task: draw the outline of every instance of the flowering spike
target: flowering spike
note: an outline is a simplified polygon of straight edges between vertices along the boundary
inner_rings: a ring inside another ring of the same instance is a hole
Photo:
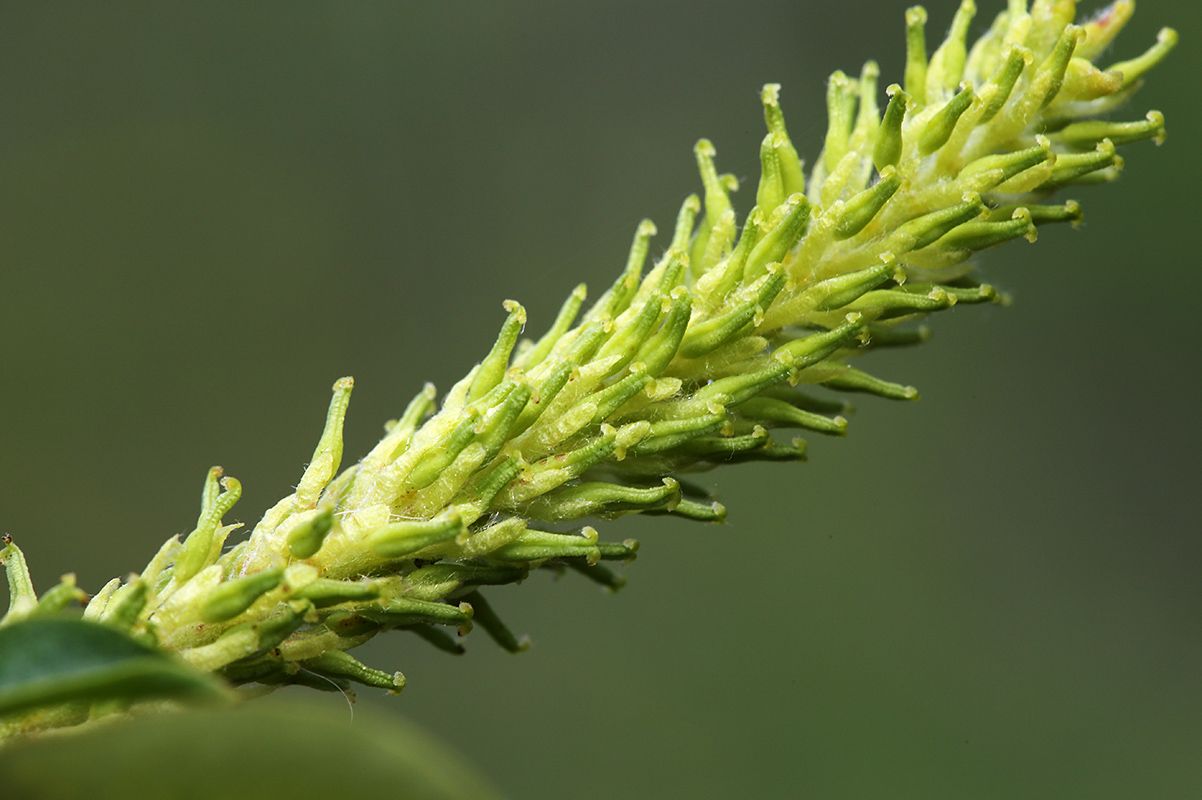
[[[279,645],[304,624],[306,615],[312,610],[312,604],[307,601],[290,601],[273,610],[272,614],[265,618],[243,622],[225,630],[215,642],[183,650],[181,654],[187,661],[200,668],[213,670],[220,669],[240,660],[262,655]],[[222,626],[213,626],[219,630]]]
[[[524,377],[520,377],[518,382],[504,399],[482,417],[476,431],[476,442],[484,446],[483,462],[487,463],[497,456],[506,442],[511,438],[516,422],[532,396],[532,390]]]
[[[968,53],[964,69],[964,79],[978,83],[998,68],[1005,44],[1005,38],[1010,26],[1010,16],[1007,11],[997,14],[988,31],[975,42]]]
[[[1111,96],[1122,88],[1123,77],[1121,71],[1102,71],[1086,60],[1075,55],[1070,60],[1065,74],[1062,92],[1064,96],[1074,98],[1074,102],[1088,102]]]
[[[1026,40],[1032,23],[1031,16],[1028,10],[1029,0],[1007,0],[1008,29],[1005,36],[1004,43],[1009,44],[1021,43]]]
[[[891,321],[884,324],[869,324],[866,328],[867,340],[864,345],[867,350],[891,348],[909,347],[924,343],[930,339],[931,333],[929,327],[924,325],[913,328],[898,328]]]
[[[140,615],[146,605],[149,595],[149,586],[143,578],[136,578],[118,589],[112,596],[104,611],[102,618],[106,623],[123,630],[131,630],[138,621]]]
[[[362,610],[361,615],[381,623],[393,626],[403,626],[421,624],[443,625],[470,629],[473,611],[469,603],[454,605],[446,603],[397,596],[383,599],[378,604]]]
[[[433,483],[475,437],[479,411],[462,412],[462,419],[446,436],[440,446],[425,451],[411,468],[406,479],[407,484],[414,489],[422,489]]]
[[[660,318],[666,297],[654,293],[640,305],[629,310],[623,319],[618,320],[619,325],[613,336],[605,343],[596,356],[596,360],[615,359],[609,372],[614,375],[630,363],[638,350],[655,329],[656,324]]]
[[[998,302],[1001,298],[996,289],[988,284],[969,286],[940,285],[927,282],[909,282],[900,287],[900,291],[914,295],[924,295],[928,297],[946,295],[951,301],[948,305],[959,303],[975,303]]]
[[[955,303],[955,297],[937,287],[924,294],[918,294],[911,291],[900,290],[877,290],[866,293],[853,302],[848,304],[845,308],[870,314],[874,319],[881,320],[921,313],[930,313],[948,308]]]
[[[427,624],[420,623],[407,626],[403,629],[412,632],[431,645],[438,649],[453,655],[463,655],[466,651],[464,646],[450,635],[441,629]]]
[[[601,434],[588,440],[574,450],[546,458],[524,468],[519,480],[512,482],[497,498],[498,505],[505,508],[514,508],[527,501],[575,479],[584,472],[609,457],[617,447],[617,431],[607,424],[602,426]]]
[[[761,449],[770,442],[771,438],[766,429],[755,424],[751,432],[743,435],[717,436],[706,436],[696,437],[681,445],[679,450],[702,459],[713,461],[721,461],[724,457]]]
[[[558,395],[571,378],[577,366],[569,361],[564,361],[554,368],[532,393],[529,401],[515,422],[512,430],[515,437],[525,432],[538,420],[542,413]]]
[[[29,617],[56,617],[75,603],[86,603],[87,595],[77,586],[75,573],[62,575],[59,583],[49,589],[38,598],[37,606],[30,612]]]
[[[690,265],[696,267],[693,273],[694,278],[702,276],[723,261],[730,249],[735,239],[737,230],[736,219],[733,209],[727,209],[721,216],[711,231],[710,237],[704,254],[700,262],[690,262]]]
[[[652,423],[647,436],[630,449],[631,454],[637,456],[652,455],[672,450],[690,439],[716,431],[726,422],[726,415],[722,413],[713,413],[678,419],[665,420]]]
[[[591,532],[591,536],[553,533],[528,529],[514,540],[489,554],[489,559],[506,563],[516,562],[520,563],[541,562],[551,559],[572,558],[576,557],[583,558],[594,564],[601,558],[597,546],[597,532],[590,527],[583,530]]]
[[[1031,205],[1021,206],[1027,208],[1033,223],[1037,225],[1059,222],[1068,222],[1076,225],[1082,221],[1084,214],[1080,203],[1074,200],[1069,200],[1064,205]],[[1012,205],[1001,207],[991,210],[988,219],[995,222],[1010,219],[1020,206]]]
[[[689,257],[685,251],[677,248],[669,248],[655,265],[643,281],[629,306],[636,307],[656,294],[669,295],[673,289],[682,284],[687,272]]]
[[[803,439],[795,438],[788,444],[772,442],[763,447],[732,454],[725,457],[721,463],[728,464],[748,463],[761,461],[776,462],[805,461],[807,457],[807,444]]]
[[[569,559],[564,561],[567,566],[611,592],[617,593],[627,583],[625,577],[617,574],[603,565],[590,565],[579,559]]]
[[[716,308],[739,283],[743,278],[747,260],[759,240],[761,230],[765,223],[764,214],[755,207],[744,224],[743,230],[733,251],[718,267],[701,278],[694,289],[699,301],[698,305],[710,310]]]
[[[719,523],[727,513],[703,487],[680,484],[674,474],[745,462],[803,460],[805,441],[773,442],[770,427],[796,427],[832,436],[845,434],[847,403],[809,397],[791,388],[798,383],[912,400],[913,388],[875,378],[844,363],[866,351],[921,342],[928,329],[898,324],[961,304],[998,302],[997,290],[973,281],[967,261],[976,251],[1022,236],[1034,241],[1037,225],[1081,220],[1080,204],[1034,205],[1062,185],[1111,181],[1123,165],[1115,146],[1164,136],[1164,118],[1156,111],[1139,123],[1105,120],[1177,40],[1168,28],[1149,52],[1104,71],[1094,62],[1134,7],[1122,0],[1079,28],[1072,25],[1075,0],[1011,0],[971,49],[965,37],[976,3],[962,0],[947,38],[927,61],[923,8],[908,9],[905,91],[893,84],[882,120],[876,95],[879,68],[869,60],[857,80],[836,72],[827,87],[830,113],[822,154],[807,186],[801,162],[786,132],[775,83],[761,92],[768,133],[760,145],[761,176],[753,209],[741,225],[729,198],[739,182],[716,171],[713,145],[702,139],[695,149],[705,199],[687,198],[663,255],[643,278],[654,225],[640,223],[622,274],[579,321],[585,287],[577,286],[542,339],[518,344],[526,313],[514,302],[492,351],[436,405],[434,387],[425,387],[366,458],[339,473],[349,378],[336,384],[323,436],[295,494],[272,506],[247,540],[223,555],[223,516],[240,494],[237,482],[210,471],[196,528],[182,544],[173,536],[137,579],[111,582],[85,608],[86,619],[117,625],[233,682],[344,684],[351,679],[396,689],[398,678],[363,666],[343,652],[392,627],[408,628],[453,653],[462,649],[435,625],[470,629],[473,614],[506,649],[521,647],[476,591],[479,586],[519,582],[533,569],[570,567],[613,589],[621,580],[596,562],[633,557],[634,543],[602,543],[591,528],[571,533],[534,530],[533,520],[565,521],[645,512]],[[2,553],[13,589],[10,616],[56,612],[80,599],[70,576],[37,600],[19,550],[10,544]]]
[[[777,304],[771,313],[766,316],[765,325],[774,326],[781,320],[816,311],[834,311],[842,308],[866,292],[874,288],[896,274],[901,275],[896,259],[890,255],[878,265],[854,272],[836,276],[814,284],[784,304]]]
[[[845,323],[825,333],[815,334],[793,341],[781,346],[774,355],[779,360],[795,369],[803,369],[824,359],[846,344],[864,328],[859,314],[849,314]]]
[[[465,524],[472,524],[484,513],[488,506],[507,484],[519,475],[521,468],[520,462],[513,458],[505,458],[498,461],[494,466],[480,474],[478,478],[461,492],[462,499],[457,507],[464,519]]]
[[[880,110],[877,102],[878,80],[880,72],[878,64],[870,60],[863,65],[858,83],[859,87],[858,108],[856,119],[852,132],[852,141],[859,147],[871,146],[880,126]],[[861,186],[867,179],[869,174],[864,174]]]
[[[399,419],[386,424],[386,435],[363,460],[363,467],[368,470],[381,469],[400,455],[407,449],[413,434],[422,422],[433,410],[437,393],[433,384],[427,382],[421,391],[412,399]],[[332,484],[327,487],[327,495],[335,488]],[[343,480],[341,476],[335,482]]]

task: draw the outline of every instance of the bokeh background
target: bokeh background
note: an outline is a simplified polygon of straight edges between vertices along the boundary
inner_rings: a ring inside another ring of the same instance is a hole
[[[747,180],[739,208],[752,205],[762,131],[759,86],[779,80],[792,139],[812,161],[825,129],[824,76],[879,59],[884,85],[900,78],[904,57],[902,0],[771,3],[103,3],[6,2],[0,6],[0,488],[0,526],[24,547],[40,589],[72,570],[87,590],[142,566],[166,536],[191,530],[206,469],[219,463],[246,488],[232,518],[251,524],[298,479],[320,431],[331,383],[345,373],[357,378],[347,429],[347,459],[365,453],[426,379],[446,389],[489,348],[509,297],[525,303],[536,331],[579,280],[599,291],[621,267],[637,220],[649,215],[668,231],[682,196],[699,188],[690,147],[702,135],[718,145],[720,167]],[[1133,145],[1119,185],[1070,193],[1086,204],[1085,226],[1045,229],[1037,246],[1016,242],[981,258],[981,274],[1014,294],[1012,308],[965,307],[939,316],[929,345],[875,359],[875,372],[920,387],[920,403],[859,402],[848,440],[811,440],[810,463],[722,470],[707,477],[732,512],[725,527],[629,518],[604,524],[604,536],[644,543],[626,589],[612,597],[581,580],[542,575],[492,593],[495,606],[535,648],[509,657],[478,633],[458,660],[399,633],[370,644],[362,657],[410,678],[401,698],[361,695],[442,735],[513,797],[1178,798],[1202,794],[1202,533],[1197,515],[1199,420],[1198,104],[1201,4],[1145,0],[1112,57],[1140,53],[1165,23],[1179,28],[1184,44],[1153,77],[1125,118],[1159,107],[1169,118],[1166,146]],[[955,3],[930,1],[930,39],[947,28]],[[985,0],[974,33],[1004,4]]]

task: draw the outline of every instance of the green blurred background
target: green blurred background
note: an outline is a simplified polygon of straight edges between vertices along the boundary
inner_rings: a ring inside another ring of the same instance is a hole
[[[86,590],[142,566],[163,540],[194,523],[206,468],[219,463],[246,488],[231,517],[251,524],[297,480],[319,434],[331,383],[345,373],[358,381],[347,427],[347,459],[365,453],[426,379],[445,389],[487,351],[510,297],[525,303],[536,332],[579,280],[599,291],[621,267],[637,221],[647,215],[668,231],[682,197],[700,188],[690,147],[702,135],[717,144],[720,168],[748,180],[739,207],[752,205],[762,131],[759,86],[779,80],[792,139],[812,161],[825,129],[824,76],[878,58],[884,85],[899,78],[904,60],[902,0],[801,1],[788,4],[103,3],[6,2],[0,8],[0,408],[2,528],[25,548],[40,589],[73,570]],[[1202,525],[1197,521],[1199,360],[1198,185],[1199,3],[1143,0],[1113,58],[1142,52],[1162,24],[1177,26],[1185,43],[1153,77],[1125,118],[1159,107],[1169,118],[1168,144],[1131,146],[1119,185],[1070,193],[1086,204],[1085,226],[1045,229],[1037,247],[1017,242],[981,258],[982,275],[1015,295],[1012,308],[963,307],[934,319],[935,340],[914,351],[888,353],[867,366],[923,390],[919,404],[859,401],[849,440],[811,440],[810,464],[735,468],[706,477],[732,512],[725,527],[629,518],[604,524],[603,536],[643,541],[626,590],[609,597],[581,580],[543,576],[491,594],[507,621],[536,644],[520,658],[501,653],[479,632],[458,660],[398,633],[364,648],[370,664],[404,670],[411,684],[399,699],[362,695],[444,736],[513,797],[1176,798],[1202,795]],[[929,3],[931,40],[950,23],[953,1]],[[976,34],[1003,4],[984,0]]]

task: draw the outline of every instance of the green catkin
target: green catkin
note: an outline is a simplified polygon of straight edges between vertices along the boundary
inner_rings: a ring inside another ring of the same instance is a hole
[[[1177,36],[1167,28],[1145,54],[1104,69],[1093,64],[1131,14],[1131,3],[1120,0],[1107,18],[1072,26],[1072,2],[1011,2],[971,50],[966,37],[977,4],[962,0],[945,39],[928,60],[922,7],[907,10],[904,88],[891,84],[883,116],[877,108],[875,63],[856,80],[837,71],[826,86],[829,115],[821,155],[809,177],[788,135],[776,83],[761,91],[767,134],[760,143],[760,177],[751,213],[740,222],[729,196],[738,183],[718,172],[715,147],[704,138],[694,148],[704,196],[687,198],[653,268],[644,276],[656,226],[639,224],[624,271],[578,322],[586,291],[577,286],[543,337],[519,344],[527,313],[513,301],[492,350],[439,404],[432,386],[424,388],[374,451],[340,475],[342,425],[353,384],[348,378],[335,384],[323,434],[294,494],[273,507],[246,540],[222,556],[223,518],[240,495],[240,485],[214,468],[205,480],[199,519],[188,537],[168,541],[139,577],[105,586],[83,617],[150,636],[192,664],[237,682],[314,682],[314,675],[398,691],[404,677],[364,666],[344,651],[389,628],[408,628],[446,651],[461,649],[441,628],[471,629],[472,617],[507,651],[524,648],[478,593],[479,586],[520,582],[534,569],[571,569],[611,589],[622,579],[596,562],[633,558],[635,544],[602,541],[594,529],[552,532],[531,525],[646,512],[721,523],[727,510],[676,475],[750,461],[793,461],[805,458],[805,441],[774,439],[774,428],[799,428],[833,436],[846,433],[845,404],[797,392],[793,383],[909,401],[918,391],[853,368],[848,361],[867,349],[917,344],[927,333],[909,321],[961,303],[996,302],[997,291],[970,281],[966,258],[1020,236],[1034,240],[1037,224],[1080,221],[1080,203],[1043,200],[1062,185],[1111,181],[1123,164],[1116,147],[1165,137],[1164,117],[1155,110],[1134,123],[1110,118],[1120,99],[1173,49]],[[70,576],[38,599],[20,550],[8,540],[2,551],[13,599],[2,625],[36,614],[58,614],[83,598]]]

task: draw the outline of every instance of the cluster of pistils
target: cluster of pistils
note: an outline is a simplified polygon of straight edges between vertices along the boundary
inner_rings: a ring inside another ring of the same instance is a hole
[[[876,104],[858,91],[856,82],[837,72],[829,84],[830,121],[825,152],[809,179],[808,195],[814,205],[807,232],[784,263],[796,281],[768,313],[762,332],[796,321],[797,297],[811,282],[865,269],[882,260],[898,257],[910,276],[954,280],[968,269],[964,263],[978,251],[1021,236],[1033,241],[1036,227],[1049,222],[1080,220],[1076,203],[1021,210],[1023,201],[1037,200],[1066,185],[1110,181],[1122,166],[1113,146],[1143,139],[1164,140],[1163,116],[1154,111],[1136,123],[1089,120],[1130,96],[1141,75],[1166,55],[1177,37],[1167,28],[1147,54],[1103,69],[1092,63],[1130,15],[1130,4],[1119,2],[1082,26],[1071,25],[1076,3],[1037,4],[1029,12],[1025,3],[1012,2],[965,57],[964,32],[976,6],[963,2],[945,41],[928,62],[923,34],[926,13],[914,8],[907,16],[909,25],[906,87],[889,86],[889,103],[879,120]],[[776,92],[764,92],[768,120],[781,117]],[[866,164],[875,168],[876,180],[865,185],[861,177]],[[763,181],[775,181],[780,169],[765,169]],[[875,70],[866,67],[861,83],[875,81]],[[993,212],[998,206],[1010,209],[1005,219]]]
[[[577,286],[543,336],[523,341],[527,312],[512,300],[490,353],[439,401],[434,386],[425,385],[366,458],[342,471],[342,427],[352,387],[349,377],[335,384],[323,434],[295,492],[268,510],[246,541],[225,552],[224,516],[239,496],[240,485],[214,468],[203,485],[201,514],[192,533],[169,540],[139,576],[106,585],[87,606],[86,616],[129,630],[237,683],[302,683],[324,688],[355,682],[398,691],[404,677],[366,667],[345,652],[386,630],[406,630],[450,653],[463,651],[457,639],[477,624],[506,651],[525,649],[484,598],[488,587],[521,582],[535,569],[572,570],[612,590],[623,581],[602,562],[632,560],[638,543],[606,541],[582,520],[644,512],[715,523],[727,513],[704,489],[680,477],[726,464],[805,458],[805,440],[778,438],[777,429],[845,436],[849,393],[912,401],[916,389],[857,370],[851,361],[866,350],[920,343],[927,329],[907,324],[958,304],[998,302],[997,291],[970,278],[970,259],[981,250],[1035,234],[1044,224],[1081,220],[1080,204],[1041,202],[1063,186],[1111,181],[1122,166],[1117,146],[1165,137],[1160,112],[1129,122],[1097,119],[1128,98],[1177,40],[1172,30],[1136,59],[1108,65],[1095,64],[1132,12],[1133,2],[1120,0],[1078,27],[1074,0],[1010,0],[977,43],[966,40],[977,4],[963,0],[944,39],[928,56],[921,6],[906,13],[907,58],[903,85],[889,85],[881,108],[877,65],[869,61],[855,78],[838,71],[828,83],[829,122],[820,154],[809,175],[789,136],[775,83],[763,87],[764,136],[754,206],[740,225],[730,198],[739,182],[717,170],[715,146],[701,139],[694,151],[704,191],[686,198],[660,254],[652,258],[653,223],[639,224],[622,274],[587,310],[585,287]],[[3,550],[14,598],[8,620],[59,609],[80,598],[71,575],[40,598],[33,594],[19,549]]]

